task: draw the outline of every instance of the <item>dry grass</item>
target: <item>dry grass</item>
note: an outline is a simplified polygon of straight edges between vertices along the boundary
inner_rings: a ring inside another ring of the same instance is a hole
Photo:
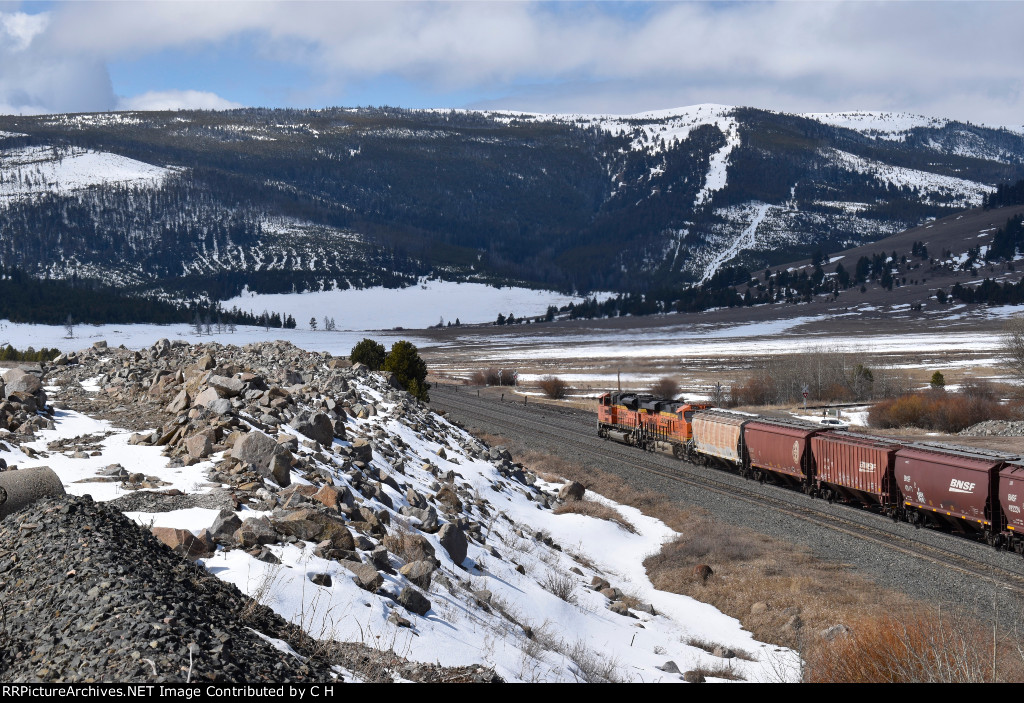
[[[851,632],[828,642],[820,640],[806,652],[805,680],[816,683],[963,683],[1021,681],[1024,676],[1020,655],[1013,643],[994,638],[992,630],[973,621],[936,610],[909,614],[869,616],[851,622]]]
[[[636,533],[636,529],[621,513],[611,506],[593,501],[584,499],[567,501],[553,510],[555,515],[568,514],[580,514],[612,522],[631,533]]]
[[[702,638],[694,637],[690,637],[684,640],[686,644],[700,649],[712,655],[722,645]],[[757,659],[747,651],[740,649],[731,648],[737,658],[749,661],[757,661]]]

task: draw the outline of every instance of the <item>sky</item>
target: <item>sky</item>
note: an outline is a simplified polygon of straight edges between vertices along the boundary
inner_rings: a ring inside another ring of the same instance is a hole
[[[867,110],[903,111],[993,125],[1020,126],[1024,121],[1024,2],[283,2],[279,1],[19,2],[0,0],[0,114],[194,108],[218,109],[242,106],[307,107],[386,105],[414,108],[456,108],[625,114],[705,103],[748,106],[792,112]]]

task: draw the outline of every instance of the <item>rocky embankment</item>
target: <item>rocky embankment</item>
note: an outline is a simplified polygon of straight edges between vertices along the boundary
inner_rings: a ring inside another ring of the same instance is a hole
[[[117,484],[121,496],[104,505],[82,498],[47,501],[7,518],[0,526],[0,603],[6,604],[7,643],[0,651],[0,678],[7,680],[269,680],[329,680],[333,664],[373,679],[492,681],[499,677],[487,665],[450,669],[391,657],[386,667],[365,647],[300,647],[310,639],[194,562],[238,550],[266,564],[280,563],[281,546],[299,545],[333,567],[308,576],[313,585],[331,587],[332,579],[347,578],[364,591],[387,599],[390,625],[414,630],[439,594],[506,620],[510,638],[532,636],[513,612],[508,614],[466,570],[482,575],[484,556],[526,572],[506,543],[522,538],[554,565],[563,551],[549,536],[507,516],[454,468],[440,469],[472,458],[493,466],[488,488],[527,497],[540,510],[548,510],[561,498],[499,448],[490,448],[433,414],[389,378],[330,355],[306,352],[282,341],[238,347],[160,341],[146,351],[112,349],[101,343],[43,366],[42,384],[32,373],[8,372],[6,400],[0,408],[0,450],[17,448],[37,465],[53,456],[86,458],[102,452],[100,437],[74,437],[50,442],[45,451],[26,445],[69,408],[135,430],[130,445],[159,448],[169,467],[195,468],[198,493],[182,492],[151,472],[111,464],[83,482]],[[200,507],[221,511],[203,532],[157,527],[149,531],[122,517],[117,511],[163,512]],[[623,619],[654,614],[652,606],[611,596],[605,605]],[[596,570],[573,568],[572,578],[618,594]],[[266,644],[266,637],[286,640],[300,652],[286,655]],[[434,456],[425,456],[420,442],[436,447]],[[604,681],[599,673],[578,675]]]

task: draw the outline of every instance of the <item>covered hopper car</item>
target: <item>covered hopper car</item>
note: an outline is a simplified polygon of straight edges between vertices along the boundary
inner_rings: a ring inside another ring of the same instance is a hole
[[[598,433],[602,437],[698,463],[732,469],[745,477],[790,486],[815,497],[856,505],[912,524],[961,533],[1024,554],[1024,456],[935,443],[912,443],[832,428],[793,419],[770,418],[633,393],[611,393],[600,396],[598,412]]]

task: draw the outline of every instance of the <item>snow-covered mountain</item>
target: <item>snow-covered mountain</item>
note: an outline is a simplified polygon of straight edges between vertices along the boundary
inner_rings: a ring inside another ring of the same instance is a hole
[[[200,292],[224,300],[247,288],[267,292],[404,283],[431,272],[450,278],[516,280],[558,288],[625,290],[705,279],[725,266],[759,267],[870,242],[953,211],[979,205],[997,184],[1024,178],[1024,135],[1017,131],[899,113],[861,112],[796,115],[721,105],[702,105],[623,116],[393,109],[261,110],[0,117],[0,263],[52,278],[75,278],[180,296]]]

